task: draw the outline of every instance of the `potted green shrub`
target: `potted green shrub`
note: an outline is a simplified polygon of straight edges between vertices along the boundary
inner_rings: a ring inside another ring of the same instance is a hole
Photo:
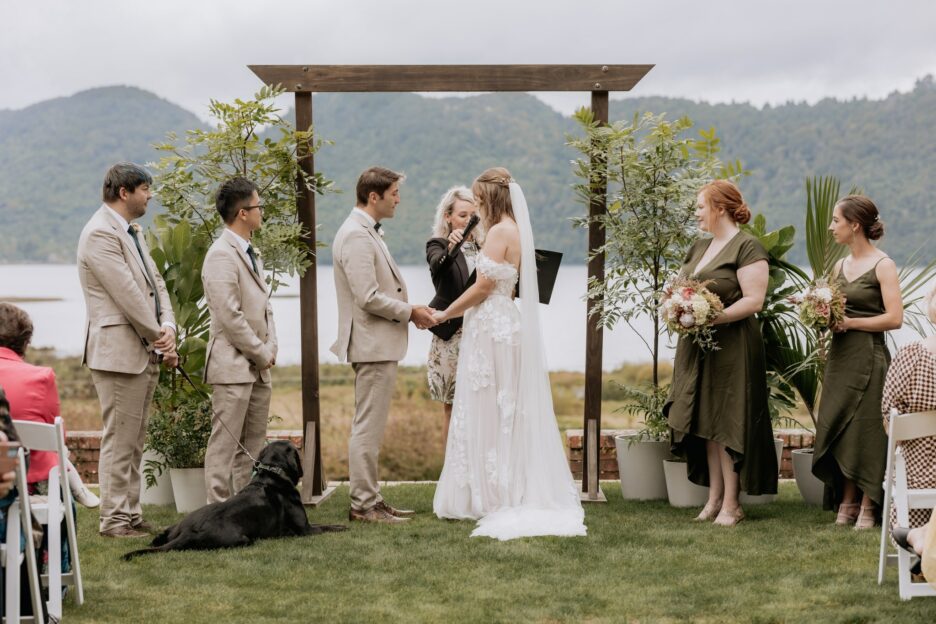
[[[155,394],[161,407],[148,424],[148,436],[147,447],[164,457],[164,464],[169,470],[176,505],[178,512],[190,512],[206,504],[207,497],[204,474],[204,456],[211,430],[211,404],[199,393],[159,386]]]

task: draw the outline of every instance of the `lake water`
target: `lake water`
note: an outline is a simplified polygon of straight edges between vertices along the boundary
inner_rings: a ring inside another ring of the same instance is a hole
[[[33,344],[38,347],[51,346],[61,355],[81,355],[86,309],[75,265],[0,265],[0,301],[7,297],[60,298],[56,301],[19,303],[32,319],[35,327]],[[542,322],[547,358],[550,370],[584,371],[585,362],[585,304],[583,298],[586,290],[587,268],[582,265],[561,267],[550,306],[541,306]],[[278,364],[298,364],[300,360],[300,315],[297,281],[279,289],[273,300],[279,343]],[[328,349],[337,335],[337,308],[332,266],[318,267],[319,354],[321,363],[337,363],[337,359]],[[622,323],[612,331],[606,331],[604,337],[603,368],[608,371],[623,363],[648,361],[650,356],[642,341],[632,330]],[[426,266],[404,266],[400,268],[407,285],[410,302],[428,303],[434,292]],[[403,363],[409,365],[425,365],[431,337],[429,331],[421,331],[409,324],[409,348]],[[918,336],[906,327],[893,335],[898,345],[914,340]],[[634,324],[649,339],[649,322]],[[671,349],[664,349],[664,359],[672,356]]]

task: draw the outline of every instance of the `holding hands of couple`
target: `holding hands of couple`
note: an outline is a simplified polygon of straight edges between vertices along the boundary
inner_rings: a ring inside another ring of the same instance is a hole
[[[418,329],[427,329],[438,324],[437,319],[436,321],[434,316],[441,313],[428,306],[422,305],[414,305],[411,312],[410,321],[414,323]]]

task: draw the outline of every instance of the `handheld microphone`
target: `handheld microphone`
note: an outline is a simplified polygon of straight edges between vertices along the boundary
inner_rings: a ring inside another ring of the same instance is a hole
[[[455,256],[473,229],[477,226],[480,221],[480,218],[477,213],[471,214],[471,216],[463,231],[463,239],[456,245],[455,245],[449,254],[451,256]]]

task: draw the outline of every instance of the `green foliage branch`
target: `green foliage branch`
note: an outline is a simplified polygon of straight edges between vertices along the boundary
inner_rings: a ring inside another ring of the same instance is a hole
[[[271,291],[276,292],[285,276],[301,275],[311,266],[310,231],[302,225],[297,210],[298,192],[308,190],[320,195],[335,191],[332,182],[319,173],[310,176],[299,167],[301,158],[310,158],[329,142],[315,137],[312,128],[298,129],[281,117],[275,99],[284,92],[283,88],[264,86],[251,99],[227,103],[210,100],[209,112],[214,121],[210,129],[197,128],[186,132],[183,139],[170,132],[167,141],[154,146],[164,156],[153,166],[156,172],[155,192],[166,212],[157,216],[146,235],[153,259],[166,283],[178,328],[180,364],[191,376],[197,388],[182,380],[177,372],[163,369],[154,403],[156,410],[150,421],[148,447],[162,454],[170,467],[192,467],[175,465],[177,457],[188,458],[177,463],[191,464],[192,452],[180,450],[189,444],[194,431],[210,430],[210,403],[200,380],[204,371],[209,325],[209,315],[200,278],[205,255],[224,225],[214,205],[216,191],[225,180],[241,175],[257,184],[264,209],[263,227],[254,233],[253,244],[263,258]],[[176,436],[166,435],[167,422],[172,422]],[[147,466],[147,479],[162,467]],[[195,437],[199,444],[207,444],[207,438]]]

